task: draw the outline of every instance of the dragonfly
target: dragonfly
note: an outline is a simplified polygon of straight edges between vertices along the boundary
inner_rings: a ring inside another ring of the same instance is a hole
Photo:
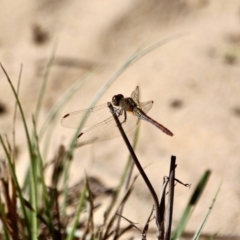
[[[98,142],[107,140],[121,136],[115,121],[109,108],[107,103],[90,108],[69,113],[63,116],[61,123],[63,127],[72,128],[78,128],[81,121],[85,121],[83,130],[78,136],[77,147]],[[140,102],[140,98],[139,87],[137,86],[135,90],[131,93],[131,97],[125,97],[121,94],[118,94],[112,97],[112,102],[114,109],[125,132],[129,132],[134,129],[141,119],[152,124],[169,136],[173,136],[173,133],[165,127],[147,115],[148,111],[152,108],[153,102],[154,101]]]

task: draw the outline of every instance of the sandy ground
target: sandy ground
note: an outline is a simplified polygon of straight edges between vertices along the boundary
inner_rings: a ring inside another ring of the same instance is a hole
[[[205,170],[210,169],[212,173],[209,183],[187,227],[190,232],[195,230],[205,215],[219,185],[222,181],[221,190],[213,210],[204,229],[205,233],[225,235],[240,235],[239,181],[240,165],[240,133],[240,67],[238,58],[240,49],[240,1],[209,0],[113,1],[48,1],[44,0],[37,2],[26,0],[22,1],[1,1],[0,28],[0,59],[16,86],[21,62],[23,67],[20,98],[30,125],[31,116],[34,112],[39,89],[43,78],[44,70],[55,43],[57,42],[56,58],[47,87],[41,118],[42,123],[51,108],[69,87],[88,72],[95,63],[100,66],[95,74],[77,92],[62,111],[62,115],[88,106],[99,89],[139,46],[145,43],[149,45],[174,34],[187,32],[188,34],[165,45],[146,56],[122,74],[110,87],[99,103],[109,101],[114,94],[122,93],[128,97],[138,84],[141,89],[141,97],[143,101],[154,100],[154,105],[149,115],[167,127],[174,133],[174,137],[169,137],[147,123],[142,123],[138,146],[136,152],[151,180],[157,191],[163,175],[167,174],[171,155],[177,155],[177,177],[184,182],[193,184],[190,190],[179,185],[176,187],[174,221],[176,223],[198,180]],[[71,177],[72,183],[87,171],[91,175],[99,177],[107,186],[115,186],[127,159],[128,153],[121,138],[88,146],[76,150]],[[138,179],[133,195],[129,202],[124,215],[128,218],[143,225],[152,206],[152,201],[148,192],[141,179]],[[0,132],[11,137],[12,120],[14,105],[14,98],[4,75],[0,71],[0,115]],[[16,126],[17,130],[17,143],[19,151],[18,173],[22,174],[27,163],[28,157],[21,119],[18,115]],[[61,116],[59,117],[51,146],[51,158],[61,142],[67,144],[74,130],[66,129],[60,126]],[[5,157],[0,148],[0,158]]]

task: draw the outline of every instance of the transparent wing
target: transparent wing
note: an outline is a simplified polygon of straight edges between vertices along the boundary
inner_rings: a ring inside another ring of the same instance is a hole
[[[135,90],[131,93],[131,98],[138,104],[136,105],[140,105],[140,101],[139,103],[140,99],[140,94],[138,85]]]
[[[141,102],[140,104],[140,91],[138,85],[135,90],[132,92],[131,97],[144,112],[146,113],[152,108],[153,102],[154,101]]]
[[[101,141],[103,141],[114,138],[120,136],[120,133],[118,129],[110,111],[106,103],[101,105],[88,109],[72,112],[64,116],[61,122],[62,126],[70,128],[77,128],[82,120],[86,117],[86,120],[84,125],[85,129],[79,135],[77,146],[80,146]],[[139,118],[132,113],[134,112],[126,112],[126,120],[124,114],[121,114],[119,117],[120,122],[125,132],[129,132],[138,124]],[[138,106],[142,109],[144,113],[147,113],[151,108],[153,104],[153,101],[151,101],[140,103],[139,100],[139,87],[137,86],[135,90],[132,92],[131,96]]]
[[[65,115],[62,119],[61,123],[63,127],[72,128],[77,128],[82,120],[83,120],[86,115],[87,117],[87,119],[84,125],[84,127],[86,127],[91,126],[103,121],[109,117],[111,116],[110,110],[109,109],[107,105],[107,103],[94,107],[89,109],[86,109],[69,113]]]
[[[65,115],[62,119],[61,123],[63,127],[72,128],[76,128],[78,127],[80,123],[86,115],[88,116],[86,121],[84,125],[84,127],[89,127],[97,124],[112,116],[108,107],[106,103],[89,109],[86,109],[69,113]],[[153,101],[150,101],[146,102],[140,103],[139,107],[146,113],[150,110],[153,104]]]
[[[146,113],[152,108],[153,102],[154,101],[148,101],[146,102],[141,102],[140,105],[139,105],[142,110]]]
[[[107,140],[121,136],[120,135],[120,133],[115,121],[112,116],[93,126],[88,128],[81,133],[80,132],[77,144],[78,147],[92,143],[94,143]],[[127,118],[125,122],[124,121],[124,114],[123,114],[119,116],[120,123],[122,123],[122,126],[126,133],[130,131],[135,127],[139,120],[136,116],[133,115],[133,113],[127,112]]]

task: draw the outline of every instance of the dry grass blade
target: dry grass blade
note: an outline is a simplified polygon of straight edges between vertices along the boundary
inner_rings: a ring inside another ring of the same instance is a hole
[[[131,224],[129,225],[120,231],[116,239],[115,237],[114,240],[121,239],[119,238],[127,232],[131,230],[131,229],[135,226]]]
[[[143,229],[144,230],[139,229],[136,225],[137,224],[131,221],[125,217],[118,214],[116,214],[131,224],[121,230],[114,240],[115,240],[119,239],[122,235],[133,228],[137,229],[141,234],[142,235],[141,238],[142,240],[146,240],[147,238],[147,233],[149,225],[149,223],[152,219],[151,220],[154,211],[154,207],[153,207],[148,218],[146,223]]]
[[[164,236],[164,238],[165,240],[169,240],[171,236],[172,217],[173,211],[174,190],[175,173],[176,163],[176,157],[174,156],[172,156],[171,159],[169,177],[169,192],[168,197],[169,195],[168,202],[168,203],[166,211],[166,230]]]
[[[165,211],[165,200],[166,192],[166,188],[168,184],[168,179],[169,179],[168,177],[164,177],[163,180],[163,184],[161,194],[159,200],[160,198],[159,205],[159,216],[158,216],[160,224],[160,228],[158,232],[158,237],[159,235],[161,240],[162,239],[164,238],[164,231],[165,227],[164,223]]]
[[[144,240],[146,240],[148,228],[149,227],[149,223],[152,219],[151,220],[154,210],[154,205],[153,207],[148,218],[146,223],[142,231],[136,226],[136,223],[134,223],[128,219],[123,216],[122,216],[118,214],[117,215],[126,220],[126,221],[130,223],[130,225],[126,227],[122,230],[121,231],[118,236],[119,237],[121,236],[127,231],[134,227],[134,228],[138,230],[142,235],[141,239]],[[117,237],[116,239],[118,239]]]
[[[25,224],[22,227],[21,236],[25,236],[25,230],[28,235],[29,235],[31,231],[30,230],[30,225],[25,206],[23,198],[21,189],[19,184],[18,181],[13,164],[12,163],[11,156],[9,152],[6,147],[6,145],[3,140],[2,136],[0,134],[0,142],[2,146],[6,156],[9,170],[14,183],[12,187],[16,188],[16,191],[20,200],[20,204],[24,219]],[[17,218],[13,219],[12,220],[12,221],[16,221],[19,219]],[[17,237],[16,239],[18,239]]]
[[[154,206],[153,206],[149,216],[145,225],[142,231],[142,240],[145,240],[147,235],[148,227],[149,229],[149,224],[151,220],[154,210]]]
[[[0,160],[0,180],[2,187],[2,191],[5,202],[5,210],[3,214],[1,214],[1,219],[3,222],[5,228],[8,229],[12,239],[19,239],[18,218],[16,204],[16,199],[16,195],[11,195],[10,193],[10,189],[14,189],[16,190],[11,177],[8,172],[7,166],[5,161],[4,160]]]
[[[65,162],[63,160],[65,153],[65,147],[62,145],[60,145],[58,149],[57,153],[54,158],[51,162],[53,164],[53,168],[51,178],[51,185],[53,188],[57,188],[58,184],[60,181],[63,175]],[[48,166],[47,164],[45,167],[45,169],[47,165]]]

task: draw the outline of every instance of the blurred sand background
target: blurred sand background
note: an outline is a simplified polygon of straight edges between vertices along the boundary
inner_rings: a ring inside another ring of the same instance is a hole
[[[209,183],[187,227],[188,232],[194,232],[207,212],[216,191],[222,180],[222,187],[214,208],[204,228],[204,233],[218,233],[225,236],[240,235],[240,186],[239,182],[240,168],[240,60],[238,59],[240,51],[240,1],[208,0],[114,1],[61,1],[34,1],[26,0],[22,1],[1,1],[0,28],[0,59],[16,87],[21,62],[23,70],[20,92],[20,98],[30,126],[45,68],[54,46],[57,40],[56,60],[49,77],[40,124],[44,121],[48,112],[71,84],[85,75],[95,63],[101,67],[78,91],[63,109],[51,145],[50,160],[61,143],[67,144],[74,131],[61,127],[60,122],[63,115],[69,112],[86,108],[100,88],[111,76],[142,43],[149,45],[177,33],[187,32],[189,34],[167,44],[147,55],[122,74],[101,99],[99,103],[109,101],[113,95],[121,93],[128,97],[138,84],[141,90],[142,101],[154,100],[154,105],[149,115],[170,129],[175,135],[171,138],[147,123],[142,123],[138,146],[135,152],[143,164],[158,193],[162,182],[162,176],[167,174],[171,155],[177,155],[177,178],[186,183],[192,183],[191,189],[177,185],[175,197],[174,216],[174,225],[178,220],[198,180],[206,169],[210,169],[212,173]],[[77,181],[86,171],[89,175],[99,177],[108,187],[115,187],[128,156],[128,152],[121,138],[84,147],[76,150],[71,171],[71,182]],[[152,207],[152,200],[142,180],[138,178],[133,195],[127,204],[124,216],[143,226]],[[5,76],[0,70],[0,133],[8,135],[11,139],[12,120],[15,101]],[[21,118],[18,115],[16,126],[17,145],[19,150],[18,172],[22,176],[28,160],[28,156]],[[5,157],[0,148],[0,158]]]

